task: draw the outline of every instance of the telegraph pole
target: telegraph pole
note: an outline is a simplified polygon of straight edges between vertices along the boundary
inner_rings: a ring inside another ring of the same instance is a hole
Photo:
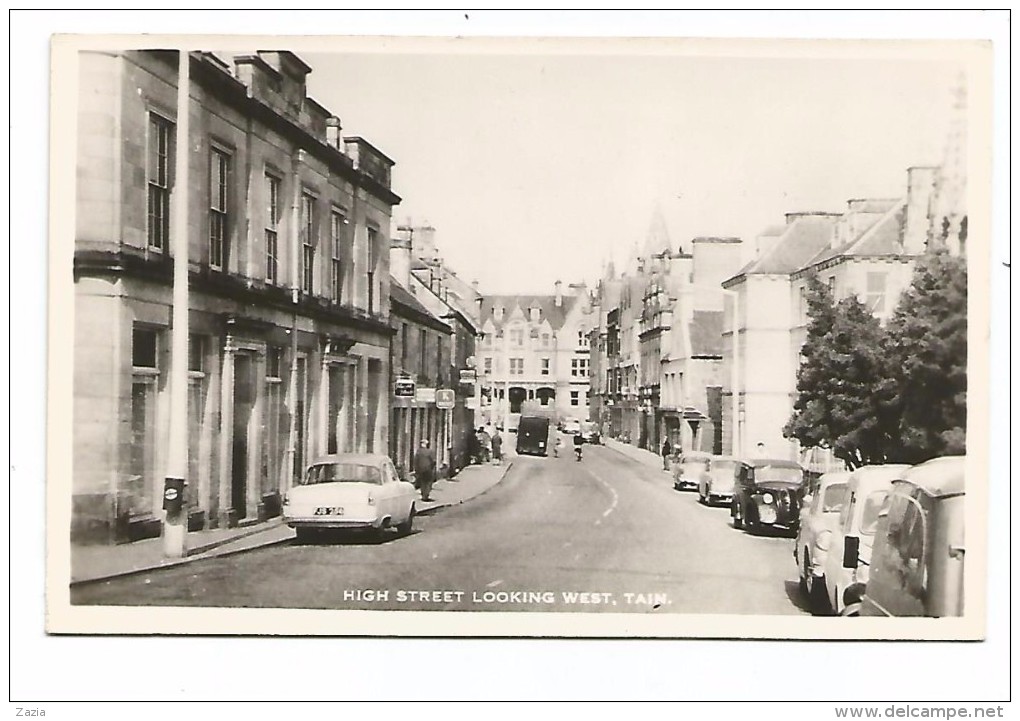
[[[164,556],[171,558],[180,558],[186,555],[187,509],[184,496],[188,463],[188,409],[187,405],[189,316],[188,259],[188,193],[190,188],[189,167],[190,146],[189,135],[190,53],[183,49],[179,51],[179,77],[178,81],[175,168],[172,227],[173,267],[173,299],[171,341],[170,380],[169,436],[163,507],[165,512],[162,537]]]

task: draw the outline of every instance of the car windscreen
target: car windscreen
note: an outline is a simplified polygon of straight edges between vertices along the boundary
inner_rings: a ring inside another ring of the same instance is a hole
[[[873,492],[866,497],[862,513],[860,531],[861,535],[874,535],[877,527],[880,512],[888,495],[887,491],[883,490]]]
[[[691,471],[701,471],[705,470],[709,462],[709,459],[696,457],[685,457],[681,462],[685,469]]]
[[[841,511],[844,503],[847,486],[846,484],[833,484],[827,487],[823,495],[822,504],[823,502],[822,512],[837,512]]]
[[[757,483],[780,482],[791,483],[803,483],[803,473],[799,468],[786,466],[778,466],[767,465],[754,467],[754,481]]]
[[[301,485],[310,485],[322,483],[365,483],[381,485],[382,481],[382,476],[379,468],[375,466],[353,463],[318,464],[309,468]]]

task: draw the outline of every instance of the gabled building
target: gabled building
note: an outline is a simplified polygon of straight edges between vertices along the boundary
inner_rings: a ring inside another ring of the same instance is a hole
[[[481,335],[477,347],[478,368],[481,387],[481,417],[484,422],[515,427],[523,404],[530,401],[559,418],[571,417],[586,421],[589,416],[589,390],[590,330],[598,325],[587,288],[582,284],[571,285],[565,293],[561,283],[557,281],[553,295],[503,295],[485,296],[481,303]]]

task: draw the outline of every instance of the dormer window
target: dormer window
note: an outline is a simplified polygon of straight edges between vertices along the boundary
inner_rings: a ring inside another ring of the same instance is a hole
[[[500,321],[503,319],[504,313],[504,306],[494,306],[493,313],[495,320]]]

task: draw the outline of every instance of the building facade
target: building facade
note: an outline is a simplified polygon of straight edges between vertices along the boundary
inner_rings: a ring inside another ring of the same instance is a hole
[[[723,285],[736,295],[739,309],[737,370],[738,416],[740,447],[735,451],[747,453],[763,442],[771,455],[803,460],[805,451],[794,440],[783,438],[781,430],[790,418],[796,398],[796,377],[809,320],[806,296],[808,280],[812,275],[828,285],[836,301],[854,295],[883,324],[890,318],[903,291],[909,286],[916,259],[929,250],[947,247],[936,208],[939,168],[914,166],[907,171],[907,193],[900,199],[850,199],[843,213],[789,213],[785,227],[769,230],[761,237],[756,258]],[[724,352],[727,369],[732,361],[730,312],[726,314]],[[730,402],[724,402],[724,426],[732,416]],[[728,435],[723,443],[729,452],[733,445]]]
[[[481,298],[476,285],[464,282],[441,258],[435,239],[435,228],[427,224],[415,224],[409,221],[395,228],[391,245],[391,263],[395,275],[406,280],[406,287],[432,314],[446,322],[451,328],[450,364],[442,378],[446,388],[454,391],[455,404],[449,413],[448,446],[442,450],[452,475],[470,463],[471,438],[475,429],[475,413],[478,406],[478,394],[476,362],[476,338],[480,331],[478,319]]]
[[[437,392],[451,387],[450,372],[453,328],[429,310],[416,295],[402,285],[399,280],[393,279],[391,286],[391,321],[393,332],[391,364],[393,393],[391,407],[389,453],[402,477],[407,478],[413,469],[413,457],[422,440],[427,440],[435,452],[438,466],[450,464],[452,438],[452,414],[450,410],[438,408]]]
[[[386,452],[388,434],[389,322],[388,232],[392,207],[401,201],[389,188],[392,161],[360,137],[342,137],[339,120],[306,95],[305,80],[311,68],[290,52],[261,52],[225,60],[207,52],[189,54],[189,134],[185,148],[176,147],[178,53],[167,51],[133,51],[115,54],[83,52],[80,57],[75,255],[74,460],[72,538],[82,541],[121,541],[159,534],[167,449],[170,364],[188,362],[188,467],[186,493],[190,528],[229,526],[278,514],[283,495],[312,457],[338,451]],[[172,358],[169,349],[172,290],[171,234],[186,232],[190,260],[189,350],[187,359]],[[174,158],[187,151],[191,181],[186,188],[175,183]],[[187,206],[187,228],[174,228],[171,207]]]
[[[589,419],[589,393],[590,331],[598,326],[591,298],[584,284],[572,285],[565,291],[558,281],[553,295],[499,295],[482,297],[480,322],[482,334],[477,345],[478,373],[481,390],[480,419],[486,423],[515,427],[524,403],[531,402],[558,418]]]

